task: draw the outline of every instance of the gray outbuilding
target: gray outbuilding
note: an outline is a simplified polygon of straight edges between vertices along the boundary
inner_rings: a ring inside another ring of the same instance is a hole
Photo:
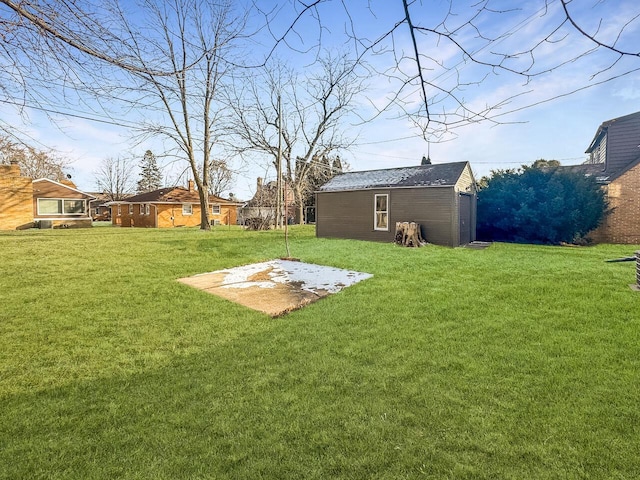
[[[448,246],[460,246],[474,241],[476,236],[476,184],[469,162],[454,162],[456,163],[432,164],[409,167],[344,173],[332,178],[316,192],[316,236],[390,242],[395,241],[395,222],[415,222],[421,224],[421,233],[426,242]]]

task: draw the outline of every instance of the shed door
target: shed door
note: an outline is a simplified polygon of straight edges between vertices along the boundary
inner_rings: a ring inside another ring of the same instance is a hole
[[[460,230],[460,245],[466,245],[472,241],[472,233],[471,229],[472,223],[472,195],[461,193],[459,196],[459,208]]]

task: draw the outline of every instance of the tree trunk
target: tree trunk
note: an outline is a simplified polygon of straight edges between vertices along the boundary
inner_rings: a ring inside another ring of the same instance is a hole
[[[421,233],[420,224],[413,222],[396,222],[396,226],[395,243],[403,246],[412,247],[419,247],[428,243],[422,238]]]

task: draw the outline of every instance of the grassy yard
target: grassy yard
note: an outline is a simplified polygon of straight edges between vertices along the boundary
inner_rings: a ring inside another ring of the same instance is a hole
[[[179,277],[285,256],[281,232],[249,232],[225,227],[207,233],[192,229],[156,230],[105,228],[0,233],[0,479],[504,479],[633,479],[640,473],[640,294],[628,288],[634,281],[633,263],[604,263],[605,259],[630,255],[640,247],[612,246],[577,248],[497,244],[485,250],[454,249],[432,246],[416,249],[356,241],[315,239],[312,228],[292,228],[292,254],[304,261],[373,273],[374,277],[280,319],[272,318],[175,282]]]

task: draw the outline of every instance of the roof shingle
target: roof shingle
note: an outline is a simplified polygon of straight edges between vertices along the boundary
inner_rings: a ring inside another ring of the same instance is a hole
[[[122,201],[126,203],[200,203],[198,191],[193,190],[191,191],[183,187],[166,187],[154,191],[143,193],[129,197]],[[209,195],[209,203],[237,203],[213,195]]]
[[[468,162],[456,162],[452,163],[425,165],[378,170],[349,172],[335,176],[320,188],[320,192],[397,187],[410,187],[451,186],[455,185]]]

